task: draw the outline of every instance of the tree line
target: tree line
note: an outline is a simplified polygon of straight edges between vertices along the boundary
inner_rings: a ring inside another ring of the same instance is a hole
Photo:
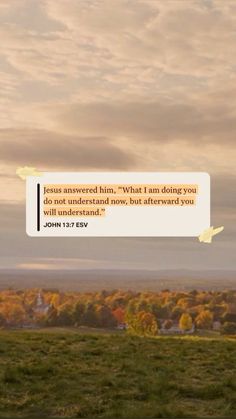
[[[221,291],[199,291],[195,290],[188,292],[164,290],[160,292],[139,292],[119,290],[83,293],[75,292],[62,292],[58,290],[46,289],[40,290],[36,289],[16,290],[9,289],[0,291],[0,327],[10,328],[15,327],[33,327],[37,326],[44,327],[78,327],[83,326],[99,328],[127,328],[130,333],[154,336],[162,330],[171,330],[175,324],[183,331],[187,331],[191,328],[209,330],[217,323],[221,332],[231,334],[236,333],[236,291],[229,290]]]

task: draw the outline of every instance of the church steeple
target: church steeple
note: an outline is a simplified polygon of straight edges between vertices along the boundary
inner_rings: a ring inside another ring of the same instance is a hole
[[[37,297],[36,306],[41,306],[43,303],[42,294],[41,296],[41,291],[39,291]]]
[[[41,290],[40,290],[37,295],[35,307],[34,308],[34,312],[38,314],[46,314],[48,311],[50,307],[50,304],[45,303],[43,294],[42,294]]]

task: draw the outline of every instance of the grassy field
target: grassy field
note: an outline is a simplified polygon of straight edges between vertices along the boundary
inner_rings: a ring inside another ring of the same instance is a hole
[[[45,331],[0,331],[0,418],[127,418],[185,418],[219,417],[223,418],[236,416],[236,340],[227,338],[174,337],[146,338],[133,337],[122,334],[90,334],[59,330],[55,332]]]

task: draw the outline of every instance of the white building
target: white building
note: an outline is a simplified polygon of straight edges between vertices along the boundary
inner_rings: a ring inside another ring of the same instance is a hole
[[[39,292],[37,296],[36,304],[34,308],[34,313],[37,314],[43,314],[41,315],[47,314],[48,311],[50,307],[50,304],[46,304],[44,301],[44,299],[40,291]]]

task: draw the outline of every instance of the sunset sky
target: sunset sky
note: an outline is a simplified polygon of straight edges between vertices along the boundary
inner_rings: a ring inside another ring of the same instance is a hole
[[[0,268],[71,269],[111,268],[120,269],[235,269],[236,229],[236,7],[235,0],[106,0],[0,0],[0,213]],[[33,166],[42,171],[205,171],[212,176],[212,226],[225,225],[225,231],[215,238],[211,245],[202,244],[193,238],[29,238],[25,232],[25,183],[15,175],[16,168],[24,165]]]

